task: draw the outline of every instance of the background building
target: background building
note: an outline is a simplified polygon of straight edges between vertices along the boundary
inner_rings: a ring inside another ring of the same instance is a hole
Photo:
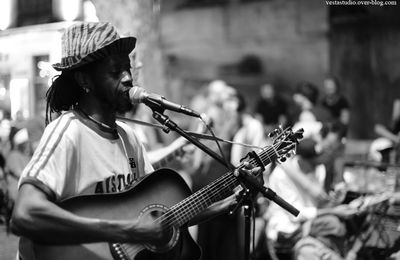
[[[351,103],[352,117],[349,134],[353,138],[370,138],[374,137],[373,128],[364,126],[378,123],[389,124],[393,99],[400,96],[398,84],[399,73],[396,68],[400,65],[398,46],[400,42],[398,5],[378,6],[330,6],[318,0],[201,0],[138,1],[76,0],[3,0],[2,15],[0,37],[0,102],[2,107],[10,107],[13,117],[19,109],[26,116],[31,116],[38,112],[38,105],[43,98],[49,78],[53,75],[49,63],[57,62],[60,56],[59,41],[62,29],[75,20],[94,20],[111,21],[124,34],[136,35],[139,39],[135,56],[143,66],[137,81],[149,90],[159,92],[178,102],[186,103],[200,87],[214,79],[220,78],[244,92],[250,104],[257,97],[259,86],[266,81],[273,82],[283,94],[288,96],[296,83],[302,80],[308,80],[322,87],[323,79],[329,74],[336,76],[342,82],[342,90]]]
[[[85,7],[85,2],[78,0],[69,1],[57,0],[35,0],[31,1],[17,0],[5,0],[1,2],[0,14],[3,18],[0,25],[2,30],[0,33],[0,100],[1,108],[10,112],[14,119],[18,113],[22,113],[25,118],[32,117],[39,113],[43,110],[44,98],[51,79],[57,73],[51,68],[51,63],[60,60],[61,54],[60,45],[62,30],[71,24],[72,20],[83,20],[91,19],[90,14],[90,7]],[[86,16],[84,11],[89,14]]]

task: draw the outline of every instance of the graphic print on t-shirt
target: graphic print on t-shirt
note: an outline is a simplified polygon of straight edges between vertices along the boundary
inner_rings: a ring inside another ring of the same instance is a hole
[[[123,173],[118,174],[116,173],[102,181],[100,181],[96,184],[95,191],[96,194],[112,193],[116,192],[120,192],[127,189],[137,180],[136,167],[136,163],[134,158],[129,158],[129,164],[131,168],[131,172],[128,174],[121,174]]]

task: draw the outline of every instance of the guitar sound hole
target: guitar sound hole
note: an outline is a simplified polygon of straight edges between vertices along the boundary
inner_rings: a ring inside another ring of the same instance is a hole
[[[167,244],[171,240],[174,233],[174,228],[168,225],[167,224],[164,220],[162,223],[163,229],[163,234],[161,240],[160,240],[152,244],[157,247],[161,247]],[[157,210],[154,210],[150,211],[150,215],[151,215],[153,219],[157,219],[161,217],[163,213],[163,211]]]
[[[162,224],[164,231],[162,239],[156,242],[149,244],[145,244],[145,247],[149,250],[153,252],[162,253],[168,251],[174,247],[178,241],[180,230],[172,225],[171,224],[171,219],[163,219]],[[140,216],[140,220],[151,221],[160,221],[161,216],[169,209],[162,205],[150,205],[143,210]]]

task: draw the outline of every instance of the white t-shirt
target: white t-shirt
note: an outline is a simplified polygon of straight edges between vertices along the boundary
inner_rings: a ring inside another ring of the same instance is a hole
[[[76,111],[65,113],[47,126],[39,144],[31,160],[25,168],[20,179],[19,187],[25,183],[30,183],[41,189],[57,202],[73,196],[88,194],[118,192],[123,190],[136,179],[148,173],[154,171],[145,153],[145,149],[137,138],[132,129],[122,122],[117,122],[118,133],[107,133],[97,128]]]
[[[101,193],[116,193],[126,189],[140,177],[154,170],[146,155],[145,149],[136,136],[132,129],[122,122],[117,122],[117,131],[108,132],[98,126],[76,111],[65,113],[48,125],[32,158],[22,173],[19,183],[19,187],[27,183],[31,184],[45,192],[56,203],[74,196]],[[28,256],[32,254],[32,245],[28,239],[22,238],[20,242],[20,259],[35,259]]]
[[[292,180],[281,166],[279,164],[271,174],[269,178],[269,187],[273,190],[286,201],[298,209],[300,212],[299,216],[295,217],[287,211],[274,203],[271,204],[265,216],[268,220],[267,235],[271,240],[276,240],[278,232],[291,233],[297,230],[304,221],[314,218],[317,214],[317,205],[315,201],[307,191],[306,191]],[[294,172],[302,172],[299,166],[297,157],[288,160],[284,163],[291,167]],[[315,173],[308,173],[311,174],[316,174],[314,176],[323,175],[324,169],[323,167],[317,167]]]

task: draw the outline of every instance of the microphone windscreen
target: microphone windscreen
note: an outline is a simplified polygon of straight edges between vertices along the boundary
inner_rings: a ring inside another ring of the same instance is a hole
[[[142,102],[145,96],[146,91],[142,88],[137,86],[133,86],[129,91],[129,97],[132,103],[134,104],[138,104]]]

